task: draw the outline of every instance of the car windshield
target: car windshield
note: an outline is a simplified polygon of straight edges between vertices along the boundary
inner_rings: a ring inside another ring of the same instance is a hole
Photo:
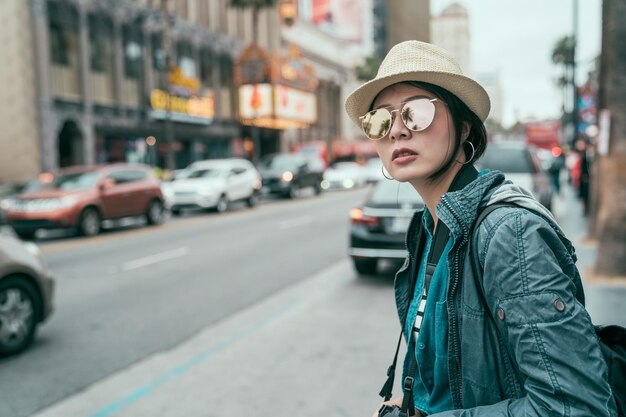
[[[298,165],[299,162],[302,162],[300,158],[297,158],[292,155],[275,155],[275,156],[267,158],[261,161],[260,164],[261,167],[266,169],[285,170],[295,169]]]
[[[477,163],[481,168],[486,168],[494,170],[498,170],[507,173],[534,173],[534,169],[530,155],[528,150],[523,148],[518,148],[490,147],[488,146],[484,154]]]
[[[51,189],[68,190],[78,190],[94,188],[96,186],[100,173],[96,170],[91,172],[65,174],[56,176],[53,181],[46,185],[45,188]]]
[[[400,183],[396,181],[379,181],[374,188],[370,197],[371,202],[376,203],[423,204],[423,201],[419,195],[409,183]]]
[[[190,172],[185,176],[181,178],[214,178],[218,177],[222,175],[224,171],[222,169],[212,168],[208,168],[204,169],[197,169]]]

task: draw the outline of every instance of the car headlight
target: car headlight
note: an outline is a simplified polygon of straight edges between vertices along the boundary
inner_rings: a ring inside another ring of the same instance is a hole
[[[14,205],[15,200],[12,198],[8,198],[6,199],[0,200],[0,210],[9,211]]]
[[[352,188],[355,184],[355,182],[351,179],[344,179],[342,183],[345,189],[346,188]]]
[[[32,255],[39,258],[41,255],[41,251],[39,247],[35,244],[31,242],[23,242],[24,246],[27,251]]]
[[[62,208],[68,208],[73,206],[78,202],[78,198],[75,196],[66,196],[60,199],[59,200],[59,206]]]
[[[293,180],[293,173],[289,171],[285,171],[282,175],[281,177],[281,181],[287,183]]]

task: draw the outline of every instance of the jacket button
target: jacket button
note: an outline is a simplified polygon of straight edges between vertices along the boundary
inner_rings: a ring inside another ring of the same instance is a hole
[[[505,313],[504,311],[500,306],[497,310],[497,315],[498,317],[502,322],[505,318]]]
[[[565,303],[559,298],[557,298],[554,303],[555,309],[559,312],[563,312],[565,309]]]

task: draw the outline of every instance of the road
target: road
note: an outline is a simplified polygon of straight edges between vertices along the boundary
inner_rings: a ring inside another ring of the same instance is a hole
[[[48,264],[57,277],[56,311],[51,320],[42,327],[32,348],[21,355],[0,361],[0,416],[23,417],[81,390],[93,383],[154,353],[170,349],[205,328],[345,258],[348,232],[348,211],[364,197],[365,190],[324,194],[320,197],[307,197],[292,201],[277,200],[251,209],[240,208],[225,214],[196,214],[171,221],[157,228],[134,228],[106,233],[91,239],[70,238],[47,240],[41,243]]]

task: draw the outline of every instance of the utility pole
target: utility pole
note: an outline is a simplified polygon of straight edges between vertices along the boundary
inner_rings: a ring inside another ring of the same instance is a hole
[[[167,100],[167,104],[165,120],[165,132],[164,132],[166,147],[166,167],[170,172],[176,169],[173,148],[174,134],[174,125],[172,120],[171,99],[171,93],[170,76],[174,65],[172,57],[173,53],[172,30],[171,0],[161,0],[161,7],[163,15],[163,45],[165,57],[166,86]]]

